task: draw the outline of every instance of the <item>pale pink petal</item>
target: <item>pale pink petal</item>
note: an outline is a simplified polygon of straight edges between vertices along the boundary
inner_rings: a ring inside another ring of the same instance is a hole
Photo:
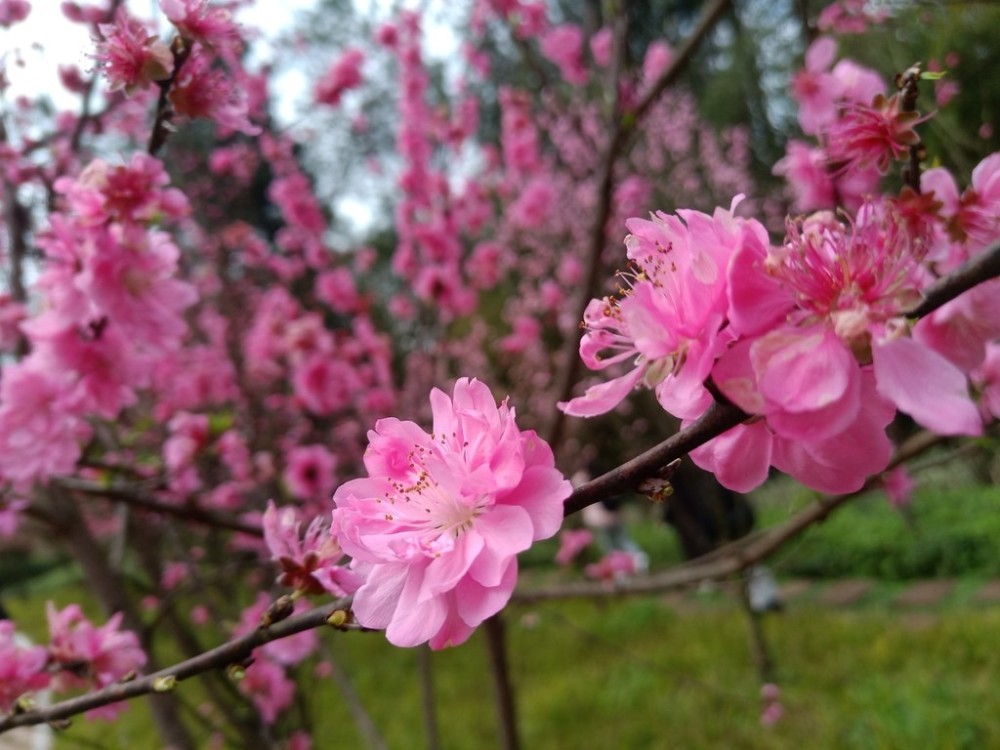
[[[729,302],[728,319],[734,330],[743,335],[755,335],[768,330],[784,318],[793,305],[793,299],[790,293],[781,286],[779,282],[763,270],[766,250],[755,243],[745,243],[732,259],[728,274],[729,278],[728,297]]]
[[[982,423],[976,407],[969,397],[967,380],[961,371],[942,356],[910,338],[900,338],[895,340],[873,346],[873,356],[878,392],[926,428],[943,435],[979,435],[982,431]]]
[[[368,628],[381,629],[387,628],[393,618],[402,591],[407,579],[408,566],[401,564],[380,564],[372,567],[363,586],[355,594],[352,609],[360,624]]]
[[[618,378],[588,388],[584,395],[567,402],[559,402],[558,407],[569,416],[586,417],[596,416],[608,412],[620,403],[635,387],[644,373],[644,367],[636,367],[634,370]]]
[[[758,378],[761,391],[768,402],[790,412],[808,412],[823,408],[842,400],[849,389],[852,376],[856,376],[857,366],[852,354],[835,334],[824,325],[803,329],[783,328],[766,335],[753,344],[750,355]],[[857,405],[845,404],[845,409],[854,407],[847,420],[853,419]]]
[[[691,458],[699,466],[715,474],[717,480],[724,486],[737,492],[749,492],[762,484],[767,479],[771,461],[772,437],[762,421],[735,427],[691,452]]]
[[[411,566],[409,574],[399,596],[395,612],[391,621],[386,628],[386,639],[395,645],[402,647],[412,647],[430,640],[441,627],[447,615],[447,607],[443,595],[420,601],[419,597],[422,586],[422,576]]]
[[[469,625],[475,627],[483,621],[501,610],[510,599],[517,577],[518,565],[515,557],[510,564],[505,572],[501,581],[496,587],[484,587],[474,580],[467,578],[462,581],[454,592],[459,616]]]
[[[469,575],[480,584],[489,587],[499,585],[508,566],[518,553],[529,548],[533,537],[533,532],[531,518],[523,508],[511,505],[497,505],[489,511],[489,522],[477,525],[477,531],[469,534],[483,537],[483,548],[469,570]]]
[[[468,573],[470,568],[484,550],[484,537],[474,530],[461,535],[455,539],[454,547],[447,553],[432,559],[424,568],[422,585],[417,598],[418,603],[424,603],[429,599],[454,588],[458,581]]]

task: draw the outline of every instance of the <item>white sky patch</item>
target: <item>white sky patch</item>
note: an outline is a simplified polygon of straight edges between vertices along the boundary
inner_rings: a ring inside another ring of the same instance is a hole
[[[85,74],[93,68],[93,60],[88,56],[94,51],[88,25],[70,23],[61,12],[60,3],[53,0],[34,1],[28,18],[9,29],[0,29],[0,44],[7,76],[11,84],[7,94],[11,97],[25,96],[33,99],[40,94],[47,95],[59,110],[74,109],[79,106],[79,96],[69,92],[59,82],[58,69],[59,65],[77,65]]]

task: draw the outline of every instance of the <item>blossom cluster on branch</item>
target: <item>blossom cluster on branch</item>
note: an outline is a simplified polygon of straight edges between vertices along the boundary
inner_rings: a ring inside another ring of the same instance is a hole
[[[434,66],[420,13],[402,10],[350,39],[311,86],[307,127],[280,127],[271,120],[267,70],[251,71],[236,1],[158,0],[166,35],[123,0],[62,4],[68,21],[86,26],[95,40],[93,79],[77,68],[60,71],[64,87],[80,97],[80,111],[55,114],[24,100],[11,112],[0,98],[0,171],[10,288],[0,299],[0,537],[26,530],[69,541],[109,620],[94,626],[78,604],[50,612],[51,645],[27,646],[10,621],[0,621],[0,730],[84,711],[111,716],[122,696],[174,690],[176,680],[217,669],[219,704],[202,718],[239,734],[246,747],[279,734],[297,749],[310,743],[288,720],[304,675],[333,670],[312,628],[379,629],[397,646],[461,644],[513,598],[520,552],[560,531],[564,515],[655,475],[669,462],[640,457],[574,491],[565,477],[588,460],[586,439],[543,440],[577,360],[606,379],[560,405],[569,416],[591,417],[624,407],[635,388],[652,389],[661,408],[683,424],[668,446],[671,460],[687,452],[728,487],[748,492],[777,469],[824,493],[853,493],[887,467],[893,449],[885,431],[899,411],[940,435],[976,435],[1000,413],[1000,288],[994,261],[969,288],[928,314],[913,314],[924,295],[971,263],[996,256],[1000,225],[1000,153],[982,159],[966,183],[941,166],[926,170],[916,92],[927,78],[916,65],[888,92],[879,73],[837,56],[833,36],[818,37],[791,83],[805,140],[792,141],[774,171],[786,179],[795,209],[780,240],[769,231],[784,214],[783,202],[752,179],[750,129],[703,122],[694,93],[671,82],[728,5],[716,0],[683,47],[654,40],[633,66],[624,15],[592,30],[556,17],[541,1],[479,0],[471,10],[464,68],[451,79]],[[369,167],[393,180],[392,232],[357,247],[344,247],[342,218],[307,163],[312,141],[340,128],[361,152],[379,66],[395,73],[393,146],[370,156]],[[521,52],[540,88],[490,82],[490,47]],[[843,0],[820,16],[822,29],[851,34],[884,20],[861,3]],[[159,701],[154,713],[166,745],[191,745],[170,701]],[[30,696],[42,689],[89,691],[91,701],[33,710]],[[607,585],[635,571],[635,559],[622,553],[586,569]],[[656,418],[634,412],[619,438],[631,450],[653,435]],[[15,25],[31,10],[24,0],[0,0],[0,27]],[[565,532],[558,560],[565,565],[588,541],[588,532]],[[622,226],[627,262],[613,294],[602,269],[619,264]],[[156,657],[179,650],[184,661],[161,670]],[[776,693],[766,696],[769,721],[781,713]],[[202,634],[227,644],[201,653]],[[495,117],[496,137],[483,142],[487,117]]]

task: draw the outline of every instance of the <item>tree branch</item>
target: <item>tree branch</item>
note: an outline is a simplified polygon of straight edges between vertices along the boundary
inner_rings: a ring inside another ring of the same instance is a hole
[[[733,405],[716,402],[695,423],[676,433],[648,451],[605,474],[576,488],[565,504],[565,514],[569,515],[603,499],[626,492],[635,491],[640,482],[657,475],[671,462],[746,420],[749,416]],[[922,302],[904,315],[911,318],[923,317],[977,285],[1000,276],[1000,239],[987,249],[946,276],[939,279],[924,291]]]
[[[264,533],[259,525],[250,524],[214,511],[201,508],[194,505],[174,505],[162,502],[142,494],[133,487],[117,484],[107,486],[97,482],[70,477],[62,477],[52,481],[66,489],[124,504],[152,512],[216,528],[226,529],[261,538]]]
[[[839,496],[821,498],[793,516],[783,523],[732,542],[706,555],[658,574],[609,585],[605,582],[581,582],[527,591],[516,591],[511,600],[518,603],[529,604],[553,600],[604,597],[656,593],[687,587],[705,580],[727,578],[741,573],[754,564],[771,556],[787,542],[801,533],[808,527],[825,519],[835,508],[881,484],[882,473],[869,478],[861,488],[855,492]],[[922,431],[899,447],[887,467],[887,471],[919,455],[949,438]]]
[[[149,694],[169,692],[176,683],[205,672],[243,663],[252,657],[253,650],[261,645],[330,623],[331,617],[340,612],[347,613],[353,597],[344,597],[332,603],[318,607],[268,627],[262,627],[185,661],[131,681],[112,685],[100,690],[53,704],[49,706],[11,715],[0,721],[0,734],[16,727],[50,723],[123,700]],[[348,620],[334,626],[339,630],[366,631],[361,626]]]
[[[946,303],[979,284],[1000,276],[1000,238],[997,238],[983,251],[946,276],[940,278],[922,292],[923,301],[907,313],[908,317],[918,318],[926,316]]]
[[[653,84],[633,110],[623,113],[618,102],[619,80],[612,81],[616,99],[612,134],[599,168],[598,193],[585,263],[585,284],[581,287],[576,304],[576,320],[582,320],[587,304],[596,295],[601,273],[601,258],[605,246],[607,225],[613,207],[614,177],[614,166],[638,124],[665,89],[674,83],[687,66],[700,44],[730,6],[732,0],[714,0],[703,12],[695,28],[677,52],[670,65]],[[582,333],[578,328],[566,341],[558,361],[562,368],[557,390],[557,402],[569,400],[579,377],[581,363],[577,353]],[[561,440],[566,418],[562,410],[556,409],[544,434],[547,442],[556,449]]]

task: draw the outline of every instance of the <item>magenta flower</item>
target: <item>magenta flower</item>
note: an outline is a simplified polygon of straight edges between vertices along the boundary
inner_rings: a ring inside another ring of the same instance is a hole
[[[149,32],[143,23],[129,16],[124,10],[120,10],[113,24],[100,24],[98,28],[103,40],[98,43],[95,59],[109,82],[111,91],[124,90],[126,94],[131,94],[155,81],[165,80],[170,77],[174,66],[173,56],[166,44]]]
[[[818,134],[822,128],[834,120],[837,113],[837,102],[843,94],[843,84],[836,76],[829,72],[837,53],[837,44],[831,37],[821,36],[812,43],[806,53],[804,69],[797,73],[792,82],[792,94],[799,104],[799,123],[804,133],[812,135]]]
[[[913,493],[917,486],[915,481],[909,473],[904,465],[900,465],[885,474],[882,478],[882,487],[890,505],[898,510],[908,507],[911,503]]]
[[[343,551],[324,520],[318,517],[312,520],[303,535],[300,531],[300,522],[296,508],[288,507],[278,510],[270,500],[263,516],[263,529],[265,542],[275,562],[279,564],[283,571],[277,583],[308,594],[320,594],[326,591],[340,597],[353,592],[362,584],[362,579],[347,568],[339,564],[343,558]]]
[[[58,612],[50,601],[47,605],[47,615],[51,638],[49,650],[51,662],[62,669],[54,680],[58,689],[81,686],[104,687],[141,668],[146,662],[146,656],[139,644],[137,636],[132,632],[118,630],[122,617],[121,613],[115,614],[102,627],[96,627],[84,617],[79,605],[73,604]]]
[[[870,105],[855,103],[847,107],[837,121],[831,125],[826,134],[828,142],[827,151],[831,164],[841,171],[863,170],[872,167],[885,174],[893,160],[903,160],[908,156],[910,147],[917,145],[921,141],[913,127],[925,120],[916,112],[902,110],[900,96],[895,95],[888,99],[879,93]]]
[[[14,624],[7,620],[0,620],[0,713],[7,713],[13,708],[20,697],[35,690],[42,689],[49,684],[49,676],[45,670],[48,659],[48,653],[44,647],[31,647],[24,644],[15,632]]]
[[[29,14],[31,10],[31,6],[28,0],[0,0],[0,26],[8,28],[19,22],[24,20]]]
[[[588,73],[583,61],[583,46],[584,38],[582,30],[578,26],[571,24],[565,24],[551,29],[541,38],[540,45],[542,54],[556,65],[567,82],[577,86],[585,84],[588,77]]]
[[[627,551],[619,550],[612,550],[599,561],[585,567],[584,572],[588,577],[604,581],[623,580],[635,574],[637,568],[635,556]]]
[[[166,16],[186,39],[200,40],[210,47],[225,50],[239,44],[239,29],[229,9],[211,4],[211,0],[159,0],[160,6]]]
[[[901,219],[893,204],[866,205],[853,225],[845,227],[830,214],[817,214],[798,225],[790,225],[786,244],[768,251],[745,244],[730,266],[730,326],[743,339],[721,356],[712,377],[724,394],[749,413],[766,416],[768,428],[790,441],[829,441],[858,420],[861,411],[872,407],[871,399],[862,398],[862,371],[872,365],[878,394],[931,430],[944,434],[977,434],[982,428],[961,371],[936,352],[909,337],[902,314],[916,302],[927,277],[922,265],[927,240]],[[792,453],[806,449],[799,444]]]
[[[289,679],[281,666],[267,658],[259,658],[246,668],[243,678],[238,682],[239,691],[250,698],[259,712],[264,723],[268,725],[273,724],[277,719],[278,715],[291,705],[295,694],[295,683]]]
[[[718,208],[713,216],[685,210],[672,217],[658,212],[651,220],[631,219],[626,223],[632,233],[625,240],[632,269],[621,276],[628,286],[619,296],[592,300],[583,317],[587,332],[580,343],[581,358],[591,370],[601,370],[626,361],[634,365],[628,373],[591,388],[582,396],[559,405],[570,416],[593,416],[613,409],[637,384],[656,389],[657,398],[666,411],[682,418],[695,417],[704,411],[713,400],[703,384],[726,342],[720,334],[726,315],[726,269],[734,253],[746,244],[754,247],[757,254],[765,254],[768,242],[765,228],[756,221],[737,219],[730,212]]]
[[[345,551],[354,558],[354,568],[368,577],[355,596],[354,612],[362,626],[387,629],[387,640],[401,647],[427,642],[435,649],[463,643],[480,623],[500,610],[510,598],[517,578],[517,554],[539,540],[554,536],[562,521],[564,500],[570,495],[571,485],[554,466],[552,450],[531,431],[522,432],[516,425],[514,410],[504,402],[498,407],[487,385],[464,377],[456,382],[452,399],[436,388],[430,394],[435,429],[430,436],[415,424],[388,417],[377,422],[364,458],[369,477],[350,481],[336,491],[333,527]]]
[[[319,445],[295,446],[286,453],[286,466],[283,477],[286,486],[291,495],[302,500],[328,499],[335,488],[335,474],[337,459],[325,446]]]
[[[566,566],[590,544],[593,539],[593,533],[588,529],[568,529],[560,533],[560,547],[555,557],[556,563],[562,566]]]
[[[315,102],[335,106],[339,104],[344,93],[360,86],[363,81],[361,67],[364,61],[364,53],[358,49],[352,48],[346,50],[334,63],[326,75],[317,84],[315,90]]]

